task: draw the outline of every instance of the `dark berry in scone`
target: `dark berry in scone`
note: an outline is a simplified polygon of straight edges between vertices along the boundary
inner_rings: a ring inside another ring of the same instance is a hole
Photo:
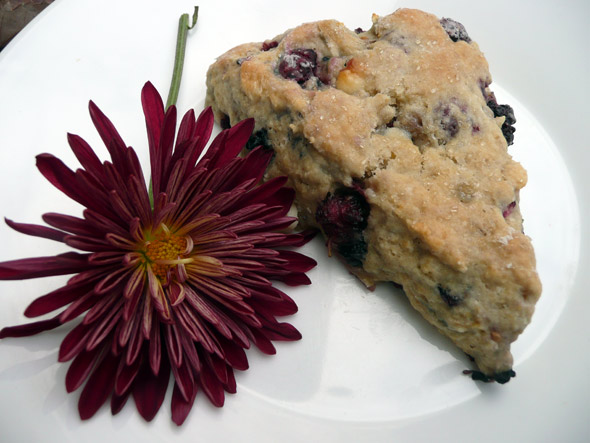
[[[339,188],[333,194],[329,192],[324,200],[318,204],[316,211],[316,221],[321,227],[328,239],[329,248],[335,247],[340,256],[352,267],[361,267],[368,249],[363,232],[366,227],[370,211],[370,207],[361,192],[353,188]]]
[[[460,41],[464,41],[470,44],[471,40],[464,26],[460,23],[452,19],[447,18],[443,18],[439,21],[441,25],[445,31],[454,42]]]
[[[518,193],[527,181],[525,169],[508,154],[507,145],[513,143],[515,117],[511,107],[498,104],[490,88],[491,78],[485,57],[460,23],[415,10],[401,9],[385,17],[374,16],[372,29],[353,31],[333,20],[304,24],[263,43],[244,44],[225,53],[210,67],[207,77],[207,104],[212,106],[218,120],[228,115],[231,125],[247,117],[255,117],[257,138],[253,143],[272,146],[275,154],[265,178],[286,175],[295,191],[300,224],[321,229],[330,248],[369,287],[383,280],[401,285],[412,304],[429,322],[475,360],[479,370],[472,373],[473,378],[505,382],[513,375],[510,345],[529,323],[541,291],[531,240],[523,234]]]

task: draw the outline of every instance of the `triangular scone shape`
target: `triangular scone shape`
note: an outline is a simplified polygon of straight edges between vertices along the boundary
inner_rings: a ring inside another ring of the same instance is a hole
[[[276,152],[266,176],[287,175],[296,192],[301,224],[321,228],[332,251],[341,256],[351,271],[369,286],[381,281],[392,281],[402,285],[411,302],[424,317],[474,359],[482,373],[503,383],[512,373],[510,346],[530,321],[541,287],[535,268],[535,257],[529,238],[524,235],[518,202],[520,189],[526,184],[526,172],[506,151],[514,136],[514,114],[508,105],[499,105],[490,89],[491,78],[485,58],[460,23],[415,10],[402,9],[386,17],[374,16],[372,29],[351,31],[336,21],[310,22],[265,42],[242,45],[221,56],[209,69],[207,101],[222,124],[234,124],[247,117],[255,117],[257,130],[248,147],[261,145]]]

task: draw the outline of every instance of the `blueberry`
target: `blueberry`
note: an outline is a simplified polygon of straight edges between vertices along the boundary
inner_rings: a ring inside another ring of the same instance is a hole
[[[370,211],[370,207],[363,196],[357,189],[344,187],[336,190],[334,194],[328,193],[324,200],[319,205],[316,212],[316,218],[324,230],[327,236],[336,239],[344,239],[350,234],[356,232],[360,232],[366,228],[368,218]]]
[[[511,378],[517,376],[514,370],[510,369],[510,370],[505,371],[489,376],[480,371],[474,370],[465,370],[462,372],[466,375],[470,375],[473,380],[478,381],[486,382],[486,383],[495,381],[501,384],[507,383]]]
[[[490,377],[484,374],[483,372],[475,370],[468,370],[466,371],[462,371],[467,375],[471,375],[472,380],[485,382],[487,383],[492,381],[494,380]]]
[[[503,135],[506,140],[508,145],[512,145],[514,140],[514,135],[515,129],[513,125],[516,123],[516,120],[513,109],[510,105],[504,104],[498,104],[495,97],[493,93],[486,96],[487,105],[492,111],[495,117],[505,117],[504,123],[501,128]]]
[[[236,60],[236,64],[239,66],[240,66],[246,61],[250,60],[251,58],[251,56],[246,56],[248,57],[242,57]]]
[[[452,115],[450,106],[445,106],[440,108],[439,107],[440,119],[440,124],[443,130],[447,133],[450,138],[455,137],[459,131],[459,123],[455,116]]]
[[[454,42],[460,41],[471,42],[471,39],[468,34],[464,26],[460,23],[454,20],[447,18],[443,18],[439,21],[441,25],[445,31]]]
[[[459,305],[462,301],[462,297],[455,295],[451,293],[450,289],[446,288],[441,285],[437,285],[437,289],[439,293],[439,294],[443,300],[449,307],[453,307]]]
[[[221,117],[220,121],[220,125],[222,129],[229,129],[231,126],[230,119],[228,115],[224,114]]]
[[[504,123],[501,128],[503,135],[507,142],[508,146],[512,145],[514,141],[514,136],[515,128],[512,126],[508,125]]]
[[[324,200],[319,204],[316,213],[316,219],[322,228],[328,239],[329,244],[334,245],[338,253],[350,265],[354,267],[362,266],[368,247],[362,231],[367,227],[370,207],[362,193],[358,189],[344,187],[336,190],[334,194],[328,193]]]
[[[493,106],[492,110],[493,110],[495,116],[505,116],[505,122],[509,125],[515,125],[516,121],[513,109],[512,107],[506,104],[498,105],[496,102],[491,105]],[[488,103],[488,106],[490,106],[490,103]]]
[[[265,150],[273,150],[272,144],[270,142],[268,138],[268,132],[266,128],[262,128],[251,135],[246,144],[245,147],[247,150],[251,150],[261,145]]]
[[[337,251],[346,261],[350,265],[354,267],[361,267],[363,263],[365,257],[368,250],[368,246],[363,236],[354,235],[351,241],[346,241],[337,245]]]
[[[494,374],[493,379],[497,382],[501,384],[504,384],[508,382],[511,378],[516,376],[516,374],[514,370],[511,369],[506,371]]]
[[[302,85],[314,75],[317,67],[317,53],[311,49],[296,49],[284,54],[279,64],[279,73],[283,78],[295,80],[301,85]]]

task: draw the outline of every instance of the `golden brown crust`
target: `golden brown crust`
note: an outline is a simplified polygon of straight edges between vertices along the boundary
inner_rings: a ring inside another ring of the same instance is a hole
[[[320,202],[340,188],[359,187],[371,208],[363,235],[368,247],[360,268],[351,268],[368,287],[379,281],[394,281],[402,285],[411,303],[425,318],[475,359],[480,369],[490,376],[512,368],[510,346],[529,322],[541,290],[530,240],[522,232],[522,220],[518,205],[519,190],[526,184],[526,171],[510,157],[502,131],[503,118],[496,118],[486,103],[485,91],[491,80],[486,60],[475,42],[451,40],[435,16],[416,10],[402,9],[386,17],[373,16],[373,28],[358,35],[334,20],[305,24],[275,38],[276,47],[265,51],[260,43],[242,45],[221,56],[208,72],[207,104],[212,106],[218,119],[227,114],[233,124],[246,117],[255,117],[257,129],[265,128],[276,155],[267,176],[287,175],[296,191],[301,223],[318,227],[315,215]],[[313,49],[323,72],[301,83],[281,76],[278,68],[285,55],[302,48]]]

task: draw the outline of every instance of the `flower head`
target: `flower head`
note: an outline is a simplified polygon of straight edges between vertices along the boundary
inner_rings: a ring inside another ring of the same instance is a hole
[[[68,393],[83,386],[78,405],[82,420],[91,417],[110,396],[112,414],[119,412],[131,395],[141,416],[150,421],[163,403],[171,375],[174,381],[171,403],[173,422],[183,423],[200,388],[216,407],[224,404],[224,392],[236,392],[234,371],[249,368],[244,350],[253,344],[266,354],[274,354],[273,340],[299,340],[300,334],[291,324],[278,322],[275,317],[293,314],[297,309],[291,298],[271,284],[272,279],[293,286],[311,283],[305,273],[317,264],[312,259],[282,247],[303,245],[310,235],[284,232],[295,219],[286,215],[294,198],[294,190],[284,187],[286,178],[276,178],[261,184],[262,175],[273,153],[259,147],[244,157],[236,157],[251,135],[254,124],[250,118],[217,135],[205,154],[201,156],[213,129],[213,112],[206,108],[196,120],[192,109],[182,118],[176,138],[176,108],[172,105],[165,112],[162,99],[150,82],[142,89],[142,102],[147,127],[152,181],[150,194],[134,149],[126,146],[113,125],[92,101],[89,113],[112,159],[103,163],[83,139],[70,133],[67,140],[83,168],[73,171],[49,153],[37,156],[37,168],[58,189],[85,207],[82,218],[50,212],[42,217],[49,227],[7,221],[8,225],[23,233],[62,242],[77,250],[52,257],[29,258],[0,263],[0,279],[10,280],[72,274],[66,285],[33,301],[24,313],[31,318],[59,311],[53,318],[1,329],[0,338],[32,335],[53,328],[82,316],[83,320],[66,335],[59,349],[59,362],[72,361],[65,378]]]

